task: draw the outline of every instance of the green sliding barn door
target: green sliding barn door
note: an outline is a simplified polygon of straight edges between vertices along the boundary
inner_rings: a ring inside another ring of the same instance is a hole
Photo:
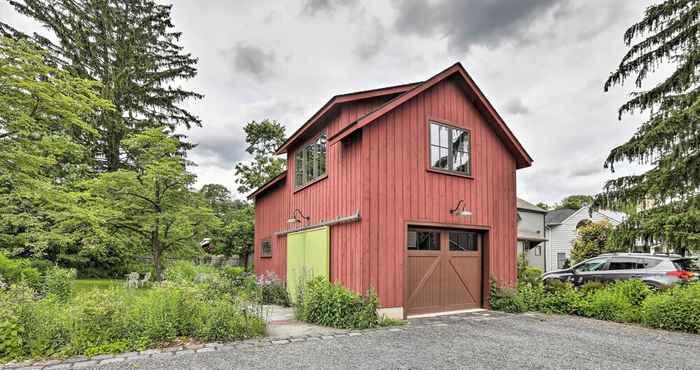
[[[297,287],[300,282],[307,281],[313,277],[320,276],[329,277],[329,227],[325,227],[311,230],[292,233],[288,234],[287,239],[287,287],[292,301],[296,301]]]

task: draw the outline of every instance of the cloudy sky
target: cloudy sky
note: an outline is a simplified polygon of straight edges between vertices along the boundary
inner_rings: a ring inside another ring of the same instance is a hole
[[[255,1],[204,1],[174,0],[173,15],[175,28],[183,32],[182,46],[199,58],[199,76],[182,84],[205,95],[205,99],[187,104],[188,109],[201,117],[205,126],[190,130],[191,139],[199,145],[190,156],[197,164],[198,185],[221,182],[235,192],[233,168],[237,161],[246,160],[243,125],[250,120],[275,119],[285,124],[289,135],[334,94],[423,80],[458,61],[462,63],[534,159],[533,167],[518,171],[518,194],[531,201],[553,203],[572,193],[596,194],[607,179],[639,169],[627,168],[612,174],[601,166],[610,149],[628,139],[643,116],[617,118],[617,109],[632,90],[619,88],[604,94],[602,84],[626,51],[621,38],[626,28],[638,19],[652,0],[401,0],[379,1],[340,0]],[[0,18],[26,32],[37,28],[34,23],[15,13],[4,1],[0,5]]]

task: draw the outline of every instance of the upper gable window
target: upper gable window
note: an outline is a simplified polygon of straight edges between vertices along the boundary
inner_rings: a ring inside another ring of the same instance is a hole
[[[452,172],[462,175],[471,176],[471,153],[470,132],[467,130],[450,126],[435,122],[430,122],[430,168]]]
[[[324,131],[316,138],[298,149],[295,153],[295,188],[298,189],[315,181],[325,176],[326,174],[326,134]]]

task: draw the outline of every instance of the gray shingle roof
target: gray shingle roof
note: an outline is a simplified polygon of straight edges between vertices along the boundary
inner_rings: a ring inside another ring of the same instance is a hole
[[[531,203],[520,198],[517,198],[517,208],[522,210],[526,210],[543,213],[546,213],[547,211]]]
[[[565,209],[559,209],[548,212],[545,216],[545,223],[548,225],[559,224],[566,219],[576,212],[578,211],[575,209],[563,208]]]

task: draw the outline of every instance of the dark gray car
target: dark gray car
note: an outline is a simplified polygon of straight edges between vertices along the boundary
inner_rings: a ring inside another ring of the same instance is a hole
[[[689,281],[697,281],[700,271],[697,263],[694,259],[675,255],[646,254],[638,253],[614,253],[612,254],[604,254],[579,263],[568,269],[546,272],[542,277],[545,284],[552,279],[568,281],[577,286],[593,281],[607,283],[619,280],[640,279],[654,289]]]

